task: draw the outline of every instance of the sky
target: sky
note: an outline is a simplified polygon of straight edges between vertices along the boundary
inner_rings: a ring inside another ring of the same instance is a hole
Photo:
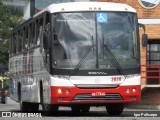
[[[160,3],[159,2],[160,0],[141,0],[147,2],[154,4]]]

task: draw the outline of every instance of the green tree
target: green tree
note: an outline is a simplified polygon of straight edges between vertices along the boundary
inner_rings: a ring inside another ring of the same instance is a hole
[[[1,2],[1,0],[0,1],[0,63],[4,63],[4,64],[8,63],[9,49],[9,40],[11,35],[10,35],[13,28],[22,22],[22,16],[20,14],[16,15],[14,15],[12,14],[10,9],[5,5]]]
[[[4,89],[5,88],[9,87],[10,81],[10,76],[8,72],[6,72],[3,76],[3,81],[4,79],[3,84]]]

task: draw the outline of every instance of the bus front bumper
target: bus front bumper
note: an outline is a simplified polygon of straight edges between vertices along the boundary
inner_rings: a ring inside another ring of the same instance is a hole
[[[126,103],[139,102],[141,97],[141,89],[140,85],[135,85],[133,86],[120,86],[116,88],[95,89],[81,89],[77,87],[64,87],[58,86],[60,87],[51,86],[51,104],[65,105],[74,104],[83,104],[100,105],[114,103]]]

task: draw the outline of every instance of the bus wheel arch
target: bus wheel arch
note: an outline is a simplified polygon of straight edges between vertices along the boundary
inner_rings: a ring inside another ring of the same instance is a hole
[[[27,103],[22,101],[21,88],[21,84],[22,83],[18,82],[18,99],[20,107],[20,110],[23,112],[28,112],[29,111],[29,107],[30,107]]]
[[[43,87],[43,82],[41,79],[40,84],[40,103],[42,107],[43,111],[43,114],[48,115],[52,115],[54,113],[58,112],[58,107],[59,109],[58,105],[47,104],[44,102],[44,98]]]

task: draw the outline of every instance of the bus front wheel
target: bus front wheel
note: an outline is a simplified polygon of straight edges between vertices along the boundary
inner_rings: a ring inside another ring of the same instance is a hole
[[[42,81],[40,84],[40,102],[42,106],[44,116],[45,115],[52,115],[52,113],[54,113],[58,112],[59,105],[58,107],[58,105],[46,104],[44,101],[44,97],[43,90]]]
[[[117,116],[122,114],[124,108],[124,104],[120,103],[116,103],[118,104],[110,104],[106,106],[107,111],[109,115],[113,116]]]
[[[82,112],[86,113],[89,112],[90,108],[90,106],[87,106],[83,105],[85,106],[79,105],[75,105],[77,106],[71,106],[72,111],[75,112]]]
[[[43,114],[46,115],[51,115],[58,112],[58,108],[60,108],[56,105],[46,104],[42,104]]]
[[[29,103],[20,101],[20,108],[21,112],[29,112],[30,107]]]

